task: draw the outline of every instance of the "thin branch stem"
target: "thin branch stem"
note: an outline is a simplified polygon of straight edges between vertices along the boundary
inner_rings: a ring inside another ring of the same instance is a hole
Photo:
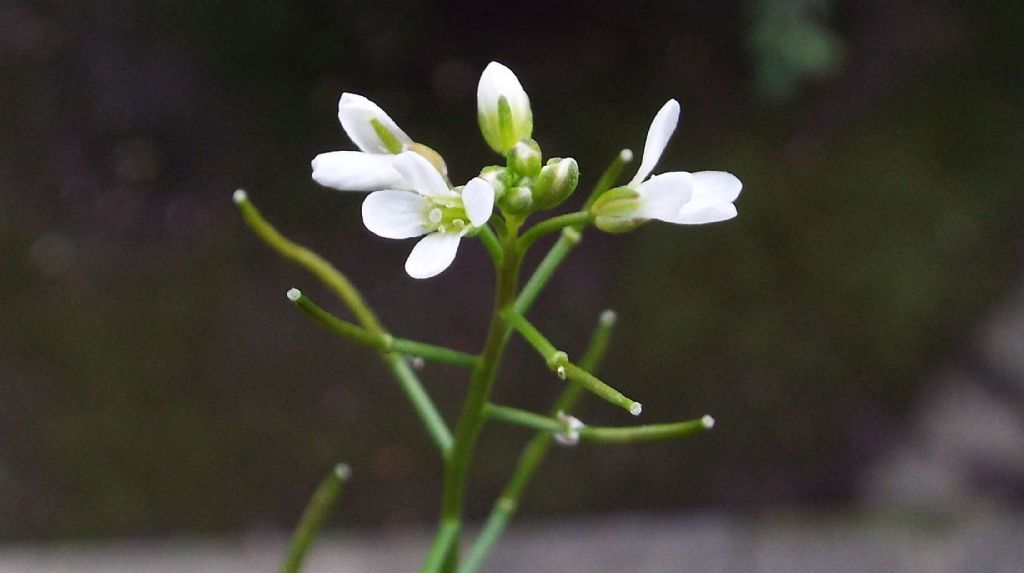
[[[525,315],[554,273],[568,255],[582,239],[582,226],[562,228],[562,235],[554,244],[522,289],[515,304],[516,311]],[[581,212],[588,212],[590,207],[597,198],[614,184],[625,166],[632,161],[633,155],[629,149],[623,149],[611,162],[593,188]]]
[[[233,198],[247,224],[269,246],[283,256],[308,270],[335,292],[354,314],[363,328],[372,333],[380,333],[384,330],[375,314],[363,300],[361,295],[348,278],[328,262],[311,250],[290,240],[284,236],[265,220],[243,190],[237,190]]]
[[[483,245],[488,252],[496,268],[500,267],[503,254],[501,245],[493,231],[489,226],[485,225],[480,228],[478,235]]]
[[[574,227],[578,230],[584,226],[592,222],[594,217],[587,211],[580,211],[561,215],[549,218],[529,228],[519,239],[519,250],[524,251],[537,240],[545,235],[562,229],[566,227]]]
[[[646,442],[681,438],[711,429],[714,425],[714,419],[706,415],[701,418],[682,422],[622,427],[597,427],[585,426],[579,429],[580,438],[586,441],[607,444],[620,444]],[[558,434],[568,431],[566,424],[555,417],[543,415],[511,407],[489,404],[485,411],[488,417],[495,420],[534,429],[542,432]]]
[[[476,365],[478,358],[474,355],[423,342],[393,337],[388,334],[374,335],[354,324],[335,317],[317,305],[312,300],[297,289],[290,289],[287,297],[309,317],[327,330],[354,342],[384,352],[393,352],[420,357],[427,360],[473,369]]]
[[[307,555],[328,516],[330,511],[342,494],[345,485],[351,474],[350,468],[345,464],[337,464],[320,484],[315,491],[302,515],[294,533],[285,558],[280,569],[282,573],[298,573],[301,569]]]
[[[549,432],[539,430],[521,452],[515,471],[496,501],[484,526],[459,569],[458,573],[475,573],[483,563],[492,548],[503,533],[508,523],[516,511],[523,493],[551,448],[552,442]],[[591,371],[597,370],[607,348],[617,318],[613,311],[607,309],[601,316],[579,365]],[[582,390],[578,384],[569,382],[549,411],[553,417],[557,412],[570,410],[579,398]]]
[[[656,424],[627,427],[585,427],[579,430],[581,440],[605,444],[620,444],[646,442],[681,438],[709,430],[714,426],[715,420],[710,416],[705,415],[701,418],[677,423]],[[552,419],[556,424],[557,420]]]
[[[521,315],[510,309],[504,312],[505,320],[532,345],[545,360],[549,368],[557,373],[559,377],[578,383],[586,389],[605,400],[628,411],[635,416],[639,415],[643,409],[641,404],[627,397],[617,390],[585,370],[570,362],[566,353],[555,348],[540,331]]]
[[[352,312],[364,330],[371,334],[383,335],[388,334],[371,309],[366,305],[357,289],[344,275],[316,253],[286,238],[264,219],[243,190],[237,190],[232,197],[247,224],[265,243],[287,259],[293,261],[313,274],[336,293]],[[443,457],[447,458],[452,448],[452,438],[451,433],[423,386],[402,355],[393,352],[381,351],[380,356],[399,383],[400,387],[411,403]]]
[[[584,206],[583,211],[587,211],[599,197],[599,196],[612,187],[620,175],[624,167],[632,161],[633,157],[632,151],[628,149],[623,149],[619,153],[608,166],[594,187]]]
[[[568,430],[565,424],[560,422],[554,418],[515,408],[493,404],[487,406],[485,413],[490,419],[549,433],[560,433]]]

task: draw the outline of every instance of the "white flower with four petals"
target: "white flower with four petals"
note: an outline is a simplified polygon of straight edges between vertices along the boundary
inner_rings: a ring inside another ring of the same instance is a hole
[[[468,232],[487,223],[491,215],[494,203],[494,191],[492,185],[478,177],[473,179],[460,190],[451,189],[433,165],[417,153],[409,151],[396,155],[393,166],[412,190],[389,189],[373,192],[365,200],[362,207],[363,222],[370,231],[384,238],[401,239],[427,235],[415,245],[406,262],[405,269],[410,276],[421,279],[435,276],[447,268],[454,260],[461,238]]]
[[[312,161],[313,179],[321,185],[341,190],[358,191],[373,191],[383,189],[408,189],[408,185],[394,167],[395,154],[399,153],[413,144],[412,139],[377,105],[365,97],[345,92],[340,98],[338,117],[345,132],[361,151],[335,151],[317,155]]]
[[[645,221],[652,219],[679,224],[699,224],[723,221],[735,217],[737,212],[733,203],[742,190],[742,182],[732,174],[719,171],[704,171],[693,173],[678,171],[648,177],[659,161],[678,123],[681,106],[672,98],[661,108],[653,120],[646,139],[642,161],[635,176],[626,186],[612,191],[594,206],[597,226],[608,231],[621,231],[628,230]]]

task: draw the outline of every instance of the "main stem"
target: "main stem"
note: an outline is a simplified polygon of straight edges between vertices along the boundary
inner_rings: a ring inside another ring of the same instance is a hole
[[[512,307],[516,299],[522,254],[517,245],[517,234],[520,221],[510,219],[501,242],[503,254],[496,278],[497,286],[492,317],[486,341],[471,379],[468,394],[455,430],[453,449],[445,464],[441,519],[442,527],[452,525],[461,528],[467,472],[476,443],[486,418],[485,412],[510,327],[503,317],[503,312]],[[454,571],[457,559],[451,558],[446,563],[445,571]],[[455,542],[452,548],[458,548]]]

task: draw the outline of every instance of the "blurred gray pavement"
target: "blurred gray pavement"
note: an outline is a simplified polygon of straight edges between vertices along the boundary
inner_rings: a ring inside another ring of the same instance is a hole
[[[496,549],[485,571],[500,573],[576,572],[599,573],[655,573],[678,572],[727,573],[871,572],[916,573],[1019,573],[1024,571],[1024,516],[991,509],[966,511],[959,515],[833,515],[791,514],[745,519],[710,514],[614,516],[583,520],[519,522]],[[255,534],[242,538],[215,540],[180,539],[49,545],[0,546],[0,570],[4,573],[162,573],[202,571],[208,573],[248,573],[276,571],[286,540],[281,535]],[[333,530],[317,545],[305,570],[309,573],[371,573],[417,571],[430,538],[426,531],[404,531],[368,536],[344,530]]]

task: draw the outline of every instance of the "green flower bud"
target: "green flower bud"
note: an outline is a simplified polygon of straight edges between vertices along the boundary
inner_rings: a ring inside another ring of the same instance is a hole
[[[528,97],[514,73],[506,67],[492,61],[485,69],[479,81],[477,98],[479,122],[482,134],[490,147],[502,155],[507,154],[518,141],[532,134],[532,112]]]
[[[495,165],[491,165],[481,170],[479,177],[485,180],[493,187],[496,201],[504,195],[507,188],[505,184],[506,176],[506,168]]]
[[[536,177],[541,170],[541,164],[542,158],[540,148],[536,141],[530,138],[525,138],[517,143],[507,155],[509,169],[521,176],[528,177]]]
[[[552,158],[541,171],[533,186],[533,196],[535,209],[550,209],[560,204],[572,194],[576,187],[579,179],[579,170],[577,162],[571,158]]]
[[[530,211],[533,205],[533,200],[531,192],[529,188],[524,186],[519,186],[507,190],[501,199],[499,204],[503,211],[512,214],[522,214]]]

